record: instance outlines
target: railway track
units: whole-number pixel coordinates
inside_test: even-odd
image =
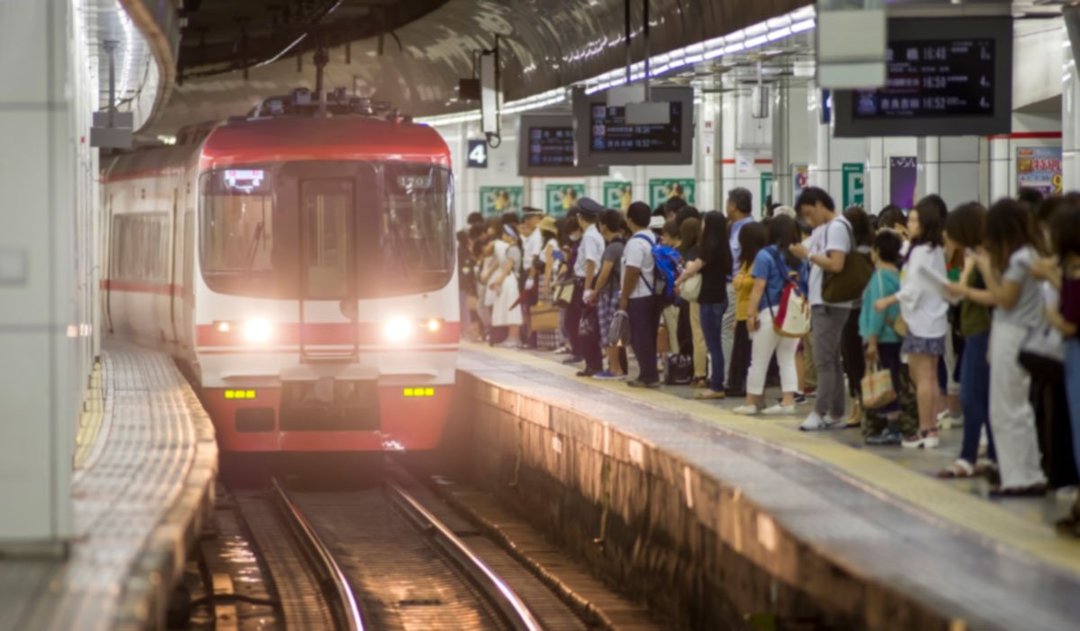
[[[447,521],[447,506],[436,506],[425,492],[388,474],[382,484],[372,488],[344,491],[313,491],[290,488],[274,479],[269,490],[241,500],[241,510],[264,556],[277,557],[264,559],[275,582],[286,628],[311,628],[324,625],[345,629],[500,629],[518,631],[546,629],[585,629],[589,626],[547,589],[530,583],[527,570],[500,562],[490,563],[495,545],[451,515]],[[276,518],[279,534],[260,537],[257,532],[270,517]],[[265,539],[271,539],[274,550],[263,550]],[[280,539],[283,535],[291,540],[287,546]]]

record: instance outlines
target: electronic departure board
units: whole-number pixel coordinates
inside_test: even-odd
[[[944,135],[978,135],[1009,132],[1011,124],[1011,82],[1012,42],[1011,19],[1007,18],[957,18],[941,19],[893,18],[888,21],[889,36],[886,53],[886,85],[880,89],[838,92],[835,100],[837,136]]]
[[[586,95],[580,90],[574,93],[574,115],[577,138],[577,160],[579,165],[619,165],[692,164],[693,124],[693,89],[688,87],[657,87],[650,90],[650,100],[654,102],[667,102],[669,110],[669,121],[665,124],[627,124],[624,107],[608,107],[606,93]]]
[[[571,113],[563,114],[522,114],[521,119],[518,140],[519,148],[518,171],[521,176],[572,176],[603,175],[607,174],[607,168],[576,166],[575,161],[576,152],[575,148],[576,138]]]
[[[556,127],[536,126],[528,128],[528,166],[533,167],[573,167],[575,158],[574,134],[572,125]]]
[[[681,134],[683,114],[681,101],[668,102],[670,119],[667,124],[630,125],[625,121],[625,107],[610,107],[605,104],[599,103],[590,105],[589,138],[590,150],[595,153],[605,152],[616,153],[638,152],[665,153],[676,153],[681,151]]]

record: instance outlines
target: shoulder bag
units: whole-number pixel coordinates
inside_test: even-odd
[[[778,252],[774,250],[772,254],[774,262],[784,284],[777,309],[773,312],[773,305],[769,304],[770,311],[773,315],[773,324],[774,330],[780,337],[801,338],[810,333],[811,325],[811,311],[809,302],[806,295],[799,289],[798,283],[791,279],[791,274]]]
[[[832,274],[825,274],[822,287],[822,299],[828,303],[843,303],[858,299],[862,294],[874,271],[873,264],[869,257],[862,253],[858,252],[854,239],[852,230],[846,221],[840,221],[848,232],[851,250],[846,253],[843,267],[840,272]],[[825,252],[827,257],[828,226],[826,226],[825,236],[826,244]]]

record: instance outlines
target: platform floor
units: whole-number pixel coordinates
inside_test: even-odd
[[[863,447],[858,429],[811,433],[797,431],[802,417],[745,417],[729,411],[742,401],[695,401],[690,387],[668,387],[658,390],[635,390],[620,382],[604,382],[573,377],[576,368],[560,365],[558,355],[466,345],[460,367],[492,380],[502,375],[532,392],[557,394],[557,399],[577,409],[623,410],[614,414],[626,431],[640,432],[644,441],[681,453],[707,471],[736,480],[745,475],[748,494],[759,493],[763,503],[776,503],[777,518],[815,544],[832,548],[861,571],[898,581],[934,600],[953,606],[969,621],[982,620],[997,628],[1054,629],[1074,628],[1080,617],[1080,541],[1057,532],[1051,525],[1073,499],[1068,491],[1041,499],[989,500],[981,482],[938,480],[933,474],[956,457],[960,428],[948,431],[942,448],[929,451]],[[750,476],[755,464],[733,465],[732,449],[768,467]],[[810,405],[802,405],[799,412],[808,413]]]
[[[0,630],[53,629],[113,629],[161,627],[172,587],[212,505],[218,458],[213,428],[195,395],[167,355],[111,340],[103,350],[98,396],[90,399],[80,427],[72,489],[74,505],[75,533],[67,559],[0,558]]]

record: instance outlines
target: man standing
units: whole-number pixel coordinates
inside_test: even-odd
[[[530,308],[535,305],[538,299],[537,276],[538,272],[535,263],[543,248],[543,237],[537,228],[543,216],[543,212],[539,209],[530,207],[523,207],[523,221],[519,226],[519,231],[522,237],[523,273],[524,282],[521,297],[521,302],[524,323],[522,336],[524,344],[529,348],[536,348],[535,334],[530,327]]]
[[[628,386],[642,388],[655,388],[659,386],[656,345],[659,322],[659,313],[654,292],[650,287],[655,287],[655,262],[651,251],[656,242],[649,228],[651,211],[643,201],[630,204],[627,213],[627,222],[633,234],[625,246],[622,260],[623,278],[618,308],[628,313],[631,333],[631,345],[639,366],[639,375],[637,379],[628,382]]]
[[[726,203],[726,215],[728,219],[730,248],[732,265],[733,269],[738,269],[741,249],[739,243],[739,235],[743,226],[754,221],[752,214],[752,193],[746,188],[738,187],[729,191]],[[736,316],[736,311],[733,307],[736,301],[734,289],[729,276],[726,288],[729,308],[724,312],[722,320],[721,342],[724,360],[724,375],[730,375],[730,361],[734,339],[734,331]],[[730,393],[740,396],[746,393]]]
[[[833,199],[822,188],[810,187],[803,190],[796,202],[796,210],[813,229],[808,247],[801,244],[790,245],[792,255],[810,262],[809,299],[812,311],[811,332],[813,359],[817,373],[818,385],[815,409],[800,426],[800,430],[809,431],[843,428],[846,397],[840,350],[842,332],[850,314],[852,303],[828,303],[823,300],[823,287],[827,275],[839,273],[844,267],[846,258],[852,250],[851,226],[844,217],[836,213]]]
[[[597,220],[604,207],[587,196],[578,200],[578,220],[583,234],[574,268],[575,285],[571,303],[566,313],[567,329],[575,357],[583,357],[587,366],[576,374],[583,377],[590,377],[603,369],[596,305],[598,296],[595,295],[594,284],[600,268],[605,242],[596,225]]]

